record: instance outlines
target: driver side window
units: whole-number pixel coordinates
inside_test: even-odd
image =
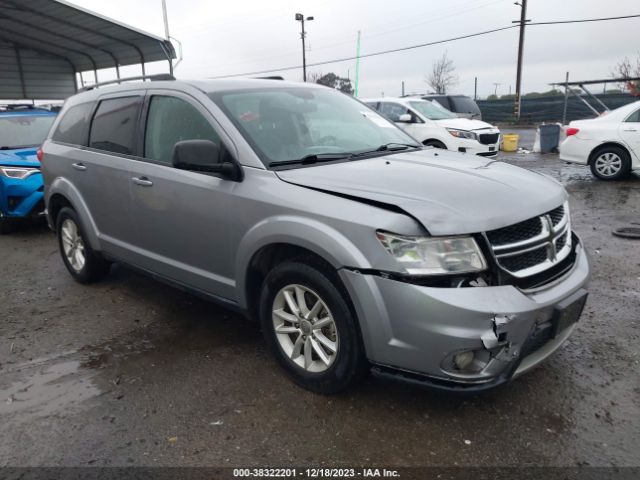
[[[394,122],[398,121],[400,116],[406,114],[410,114],[408,108],[402,105],[394,103],[386,102],[381,102],[379,108],[379,112],[390,120]]]
[[[179,98],[167,96],[155,95],[151,99],[147,119],[145,138],[144,157],[156,161],[171,165],[174,145],[181,140],[203,139],[210,140],[220,146],[220,138],[209,122],[194,106]]]

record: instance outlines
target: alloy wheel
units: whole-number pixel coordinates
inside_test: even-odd
[[[299,284],[291,284],[281,289],[274,298],[272,312],[272,321],[278,344],[291,361],[307,372],[317,373],[326,371],[334,362],[338,352],[339,344],[338,333],[333,315],[322,298],[312,290]]]
[[[86,260],[84,243],[77,226],[73,220],[68,218],[63,221],[61,229],[61,238],[64,254],[69,264],[75,272],[80,272],[84,267]]]

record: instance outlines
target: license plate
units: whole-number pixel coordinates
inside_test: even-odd
[[[495,151],[495,147],[494,146],[490,146],[489,149],[489,151]]]
[[[577,322],[580,317],[586,301],[588,293],[583,289],[581,289],[572,295],[558,304],[555,309],[552,319],[553,330],[552,335],[554,338],[561,332],[571,325]]]

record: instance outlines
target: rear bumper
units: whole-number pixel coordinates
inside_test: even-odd
[[[456,288],[434,288],[409,284],[377,276],[342,270],[341,275],[355,304],[368,357],[374,365],[374,374],[442,390],[477,392],[493,388],[532,369],[557,350],[571,333],[574,324],[550,334],[557,305],[582,294],[589,278],[589,265],[584,250],[579,245],[576,262],[571,271],[551,286],[534,292],[525,292],[511,286]],[[449,368],[448,360],[453,354],[465,350],[491,353],[491,359],[480,372],[471,374],[456,372]],[[497,324],[504,336],[497,338]]]
[[[43,179],[41,173],[36,173],[25,179],[16,179],[4,177],[0,177],[0,208],[4,216],[19,218],[39,215],[44,212],[43,193]]]

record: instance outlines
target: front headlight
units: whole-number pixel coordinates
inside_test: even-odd
[[[455,129],[451,128],[447,128],[447,131],[453,136],[457,138],[466,139],[476,140],[478,139],[477,134],[473,132]]]
[[[376,231],[377,237],[387,251],[395,258],[408,274],[418,275],[458,274],[482,271],[487,268],[485,260],[474,238],[468,236],[446,237],[419,237],[398,235],[386,232]]]
[[[0,175],[10,178],[19,179],[24,179],[35,173],[41,171],[37,168],[23,167],[14,167],[0,166]]]

